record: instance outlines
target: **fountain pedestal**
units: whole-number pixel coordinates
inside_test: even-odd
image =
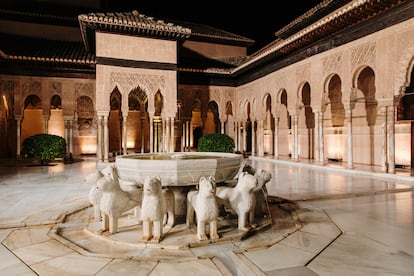
[[[243,157],[241,154],[212,152],[176,152],[174,153],[141,153],[117,156],[115,162],[118,172],[120,178],[129,182],[143,184],[146,176],[156,176],[160,177],[164,187],[168,187],[172,189],[176,198],[175,203],[175,207],[176,215],[181,216],[186,215],[186,195],[189,189],[197,185],[201,176],[214,176],[217,183],[224,182],[233,179],[238,172],[243,161]]]

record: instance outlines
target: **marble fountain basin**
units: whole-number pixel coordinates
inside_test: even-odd
[[[217,183],[232,179],[238,172],[243,161],[243,157],[241,154],[213,152],[176,152],[172,153],[141,153],[116,156],[115,162],[120,178],[128,181],[132,181],[138,183],[143,183],[146,176],[160,176],[163,185],[171,187],[178,186],[191,186],[197,184],[201,176],[215,176]]]

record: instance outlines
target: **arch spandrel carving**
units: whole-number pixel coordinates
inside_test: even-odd
[[[296,72],[296,80],[297,78],[298,82],[300,81],[309,80],[311,75],[311,68],[310,63],[307,63],[297,67]]]
[[[62,95],[62,83],[60,82],[53,82],[53,81],[49,83],[49,86],[52,97],[54,95],[57,95],[61,97]]]
[[[410,86],[410,79],[412,72],[414,69],[414,41],[408,42],[406,39],[402,41],[397,44],[403,44],[404,50],[401,55],[396,66],[396,72],[394,87],[395,87],[394,96],[402,96],[405,92],[406,87]]]
[[[329,74],[333,72],[339,72],[341,71],[342,63],[342,55],[339,53],[335,53],[337,54],[333,54],[322,59],[323,69],[323,75],[325,75]]]
[[[122,91],[130,91],[134,89],[138,86],[147,93],[149,97],[154,96],[157,91],[165,91],[165,80],[164,76],[160,75],[146,74],[132,73],[114,72],[110,72],[110,84],[118,83]]]
[[[32,94],[36,95],[41,98],[42,97],[41,90],[41,83],[38,81],[24,81],[22,84],[23,99],[24,97],[25,99],[28,95]]]
[[[285,72],[281,72],[283,73],[278,73],[275,77],[274,82],[275,80],[275,85],[277,88],[286,87],[287,83],[287,73]]]
[[[76,99],[81,96],[87,96],[94,100],[95,98],[95,94],[94,85],[91,83],[75,83],[75,99]]]
[[[363,64],[370,65],[371,67],[375,67],[376,45],[373,41],[373,43],[367,43],[351,50],[351,65],[353,70]]]

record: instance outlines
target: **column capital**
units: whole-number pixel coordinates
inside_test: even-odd
[[[293,109],[289,110],[288,111],[289,115],[293,116],[297,116],[299,112],[297,111],[299,110]]]
[[[74,116],[63,116],[63,117],[65,121],[69,121],[73,120]]]
[[[109,116],[109,111],[97,111],[97,115],[100,116]]]
[[[378,107],[382,107],[393,106],[398,104],[398,102],[395,102],[394,98],[384,98],[380,99],[377,99],[378,105]]]
[[[322,106],[318,105],[316,106],[312,106],[312,111],[315,113],[322,112]]]

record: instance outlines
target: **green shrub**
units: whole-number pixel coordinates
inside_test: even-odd
[[[61,137],[56,135],[46,134],[38,134],[29,137],[24,140],[21,152],[21,156],[28,159],[31,158],[39,158],[42,164],[44,164],[51,160],[53,160],[56,158],[64,158],[66,154],[66,143],[65,139]]]
[[[215,133],[211,134],[208,134],[201,137],[198,142],[198,151],[201,152],[222,152],[231,153],[234,151],[235,143],[234,145],[234,140],[229,136],[225,134]]]

